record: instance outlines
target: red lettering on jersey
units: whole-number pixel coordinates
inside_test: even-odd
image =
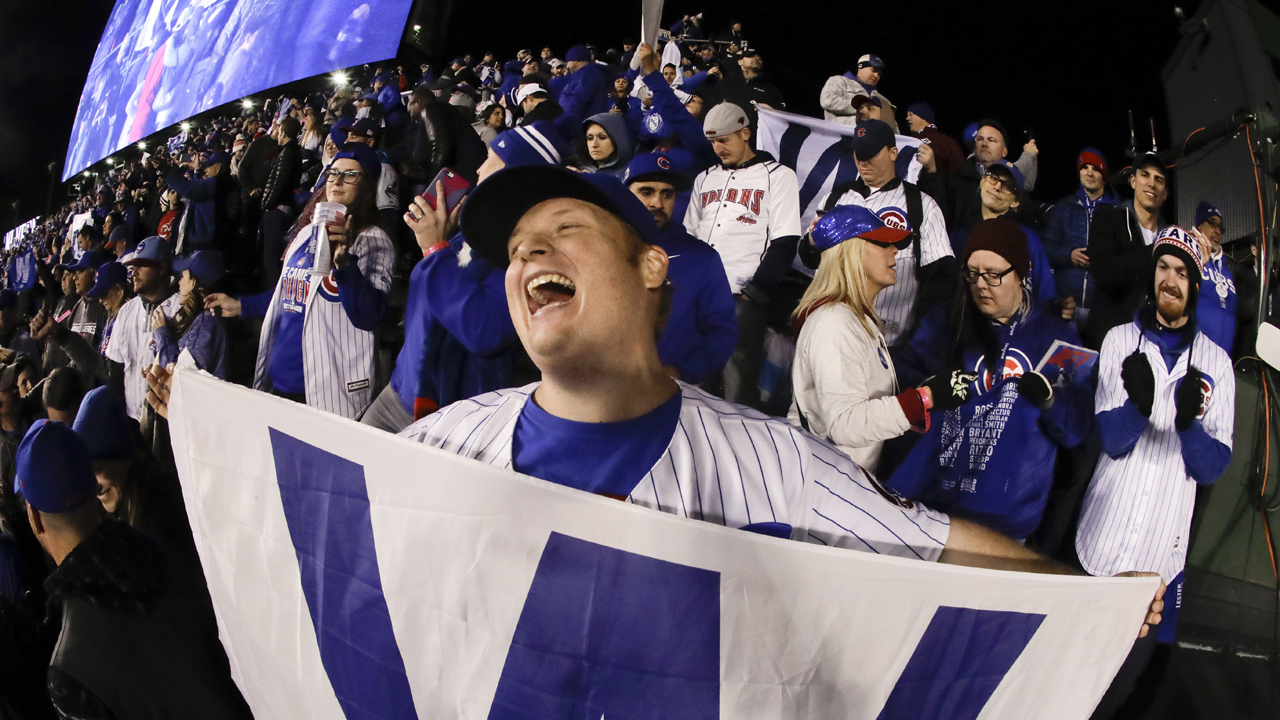
[[[755,190],[753,196],[751,206],[751,212],[759,216],[761,210],[761,206],[764,195],[764,190]]]
[[[725,196],[725,202],[737,202],[737,196],[738,192],[736,188],[731,188],[726,191]],[[749,194],[749,190],[748,193],[743,194]]]

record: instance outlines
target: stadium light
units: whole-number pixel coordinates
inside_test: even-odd
[[[420,25],[414,25],[413,28],[414,32],[418,32],[420,31],[422,26]]]
[[[336,72],[332,74],[332,80],[335,86],[342,87],[348,84],[349,79],[346,73],[340,72]]]
[[[144,150],[146,149],[146,145],[145,141],[139,141],[137,145],[138,149]]]
[[[244,99],[242,102],[242,108],[245,110],[252,110],[254,106],[253,100],[248,99]]]
[[[180,123],[180,127],[183,132],[188,132],[190,129],[190,123],[186,122]]]

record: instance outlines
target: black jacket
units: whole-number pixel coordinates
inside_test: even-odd
[[[216,620],[198,568],[122,523],[108,520],[71,552],[45,582],[51,602],[63,607],[62,630],[48,672],[49,692],[56,708],[66,717],[183,718],[250,718],[250,710],[231,678],[227,658],[218,639]]]
[[[476,172],[487,156],[487,149],[469,123],[452,106],[442,102],[429,102],[415,120],[410,143],[410,155],[405,180],[416,185],[429,183],[442,168],[449,167],[474,185],[477,181]]]
[[[1132,209],[1132,201],[1112,206],[1099,206],[1095,211],[1090,227],[1087,251],[1090,263],[1088,281],[1096,289],[1094,304],[1081,337],[1088,347],[1099,349],[1107,333],[1111,328],[1131,321],[1135,312],[1148,293],[1148,285],[1153,282],[1151,247],[1145,243],[1142,230]]]
[[[918,186],[937,202],[945,220],[948,232],[952,232],[959,228],[972,227],[983,220],[980,190],[980,179],[975,158],[966,158],[956,171],[948,173],[935,173],[921,172],[918,179]],[[1034,228],[1040,224],[1032,202],[1024,193],[1019,206],[1006,215],[1012,219]]]
[[[282,147],[271,168],[260,197],[262,211],[268,211],[280,205],[293,205],[293,192],[296,188],[301,174],[302,161],[300,147],[297,142],[290,142]]]

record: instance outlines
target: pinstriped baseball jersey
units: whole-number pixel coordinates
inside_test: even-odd
[[[913,327],[915,306],[919,288],[916,273],[917,268],[913,251],[909,249],[898,253],[896,260],[896,284],[881,291],[875,302],[875,310],[883,322],[885,339],[891,347],[909,339],[904,336]],[[923,215],[920,242],[921,264],[927,265],[948,256],[954,256],[945,224],[945,220],[937,203],[927,194],[921,193]],[[888,225],[904,228],[908,227],[906,195],[902,184],[898,184],[889,191],[873,190],[866,199],[854,191],[848,191],[838,200],[837,205],[850,204],[860,205],[873,211]]]
[[[1175,386],[1187,373],[1187,352],[1180,356],[1171,373],[1167,371],[1160,349],[1142,335],[1137,324],[1130,323],[1113,328],[1106,336],[1101,350],[1095,412],[1100,413],[1118,408],[1129,398],[1120,376],[1122,361],[1139,345],[1151,364],[1156,390],[1149,424],[1131,451],[1117,459],[1102,453],[1085,498],[1076,539],[1077,552],[1085,569],[1093,575],[1108,576],[1127,571],[1158,572],[1167,584],[1184,568],[1196,484],[1184,466],[1181,442],[1175,428]],[[1214,439],[1231,448],[1234,417],[1235,381],[1230,359],[1222,349],[1197,330],[1190,352],[1193,364],[1204,374],[1211,391],[1202,419],[1204,430]]]
[[[682,402],[678,424],[666,451],[633,490],[626,501],[660,511],[732,527],[772,521],[792,526],[792,539],[877,553],[936,561],[948,540],[950,525],[947,515],[901,501],[897,505],[872,477],[841,452],[783,421],[709,395],[681,382]],[[512,442],[517,419],[538,384],[498,391],[455,403],[406,428],[399,435],[502,468],[512,468]]]
[[[771,159],[762,159],[732,170],[716,165],[702,172],[695,180],[684,222],[688,232],[717,250],[724,264],[732,292],[739,293],[745,283],[751,280],[773,239],[801,235],[798,180],[793,170]]]
[[[130,417],[138,419],[145,403],[147,384],[143,373],[149,368],[154,360],[156,352],[153,341],[151,317],[141,297],[134,297],[125,303],[118,312],[112,327],[111,337],[107,344],[106,353],[107,359],[124,364],[124,382],[126,409]],[[175,293],[159,304],[166,316],[172,317],[180,305],[179,295]]]
[[[308,405],[349,418],[355,418],[371,401],[375,375],[375,338],[373,332],[359,329],[352,324],[340,300],[337,284],[332,273],[322,278],[305,277],[305,312],[302,338],[305,393]],[[375,288],[386,292],[391,285],[394,261],[394,249],[386,233],[375,225],[361,231],[348,251],[359,258],[357,264],[361,273]],[[295,292],[298,280],[283,272],[276,286],[262,326],[254,383],[255,389],[270,392],[271,386],[269,366],[273,344],[280,322],[282,287],[293,281]],[[309,243],[319,226],[312,224],[300,231],[285,253],[290,258],[304,244]]]

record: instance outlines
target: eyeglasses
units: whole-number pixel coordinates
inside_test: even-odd
[[[331,182],[337,185],[341,185],[347,182],[353,183],[357,182],[364,172],[360,170],[353,170],[341,171],[332,169],[328,169],[322,172],[327,182]]]
[[[1010,195],[1016,194],[1017,188],[1013,181],[1004,179],[995,173],[987,172],[982,179],[992,181],[1000,191]]]
[[[984,279],[989,287],[997,287],[1001,285],[1004,277],[1013,272],[1014,268],[1011,267],[999,273],[995,272],[976,273],[966,267],[960,270],[961,277],[967,284],[976,285],[979,278]]]

